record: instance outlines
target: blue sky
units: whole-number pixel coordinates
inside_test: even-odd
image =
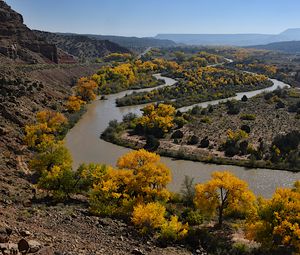
[[[103,34],[143,36],[153,36],[159,33],[270,33],[278,33],[288,28],[300,27],[300,0],[6,0],[6,2],[23,15],[25,22],[30,28],[56,32],[69,32]]]

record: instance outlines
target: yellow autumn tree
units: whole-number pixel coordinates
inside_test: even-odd
[[[68,123],[66,118],[63,114],[48,110],[37,112],[36,119],[36,124],[30,125],[25,125],[25,134],[24,141],[30,148],[42,150],[49,143],[55,140],[60,134]]]
[[[90,198],[91,211],[97,214],[107,215],[126,214],[130,213],[134,205],[141,202],[149,202],[158,200],[162,200],[166,201],[170,195],[165,186],[170,182],[170,170],[160,162],[160,156],[143,150],[129,152],[119,159],[117,164],[118,170],[108,166],[102,177],[94,181],[93,187]]]
[[[247,236],[249,238],[262,243],[265,247],[272,248],[276,248],[279,246],[283,245],[294,250],[295,254],[300,254],[300,196],[299,181],[295,183],[294,188],[278,188],[271,199],[260,199],[258,214],[249,218],[249,222],[247,230]]]
[[[136,81],[136,77],[134,68],[132,64],[130,63],[124,63],[111,68],[112,77],[113,76],[118,76],[120,80],[121,80],[126,84],[131,84],[135,82]]]
[[[169,132],[169,131],[174,125],[175,108],[173,106],[165,104],[161,104],[155,105],[156,104],[152,104],[145,106],[141,111],[143,112],[143,116],[138,119],[137,123],[144,128],[146,132],[154,135],[158,137],[160,137],[164,135],[162,134]]]
[[[132,196],[139,197],[137,196],[142,196],[144,200],[150,201],[159,199],[163,200],[167,200],[170,194],[166,188],[167,184],[171,181],[171,176],[170,171],[167,166],[160,162],[160,155],[141,149],[137,151],[132,151],[120,157],[117,163],[117,167],[120,169],[127,169],[133,171],[133,177],[129,185],[129,189]]]
[[[66,102],[66,107],[68,111],[72,112],[76,112],[80,110],[82,105],[86,104],[84,103],[86,102],[82,100],[81,97],[77,96],[70,96],[68,99],[67,104]]]
[[[229,214],[235,212],[235,213],[246,214],[255,211],[255,197],[253,193],[248,189],[248,185],[246,182],[239,179],[230,172],[225,171],[223,172],[214,172],[212,175],[212,179],[207,182],[203,184],[197,184],[195,187],[195,195],[194,202],[197,208],[203,213],[208,216],[212,217],[218,214],[218,225],[222,226],[224,215]]]
[[[89,202],[90,206],[90,210],[95,214],[100,215],[118,215],[127,216],[131,212],[134,200],[130,195],[128,188],[131,181],[133,173],[132,170],[118,170],[108,166],[103,173],[102,178],[96,179],[94,182],[92,190],[90,194]]]
[[[98,85],[93,79],[90,79],[86,77],[83,77],[78,80],[78,81],[75,88],[76,94],[79,98],[80,96],[83,101],[89,102],[95,99],[96,97]]]

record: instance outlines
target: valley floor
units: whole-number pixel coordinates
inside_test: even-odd
[[[238,154],[230,157],[226,156],[222,147],[227,138],[228,130],[236,131],[246,126],[251,130],[247,139],[248,144],[255,148],[259,147],[262,140],[267,149],[270,147],[276,135],[290,132],[294,130],[299,130],[300,124],[299,114],[289,111],[290,107],[297,104],[299,97],[297,90],[291,89],[288,93],[297,95],[287,96],[283,99],[267,100],[261,95],[252,98],[245,102],[238,102],[240,109],[239,114],[227,114],[228,109],[225,103],[213,106],[211,112],[206,109],[198,109],[197,113],[190,111],[186,114],[184,114],[188,121],[182,128],[173,130],[163,138],[159,139],[160,144],[156,152],[162,155],[176,158],[215,163],[267,168],[283,169],[287,169],[299,171],[299,166],[295,168],[291,168],[285,164],[273,164],[268,160],[250,160],[250,154],[246,153],[242,154]],[[118,133],[112,142],[128,147],[136,149],[142,148],[146,145],[146,141],[145,137],[134,133],[133,130],[126,128],[126,124],[123,123],[123,131]],[[182,134],[183,138],[175,138],[172,135],[179,130]],[[199,142],[205,139],[209,141],[209,145],[202,147]],[[283,108],[277,108],[278,101],[285,103]],[[193,136],[198,140],[192,145],[190,141]],[[105,136],[104,136],[105,141],[110,139]]]

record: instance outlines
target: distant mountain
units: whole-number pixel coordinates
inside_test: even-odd
[[[279,34],[279,36],[282,40],[285,39],[287,40],[285,41],[299,40],[300,42],[300,28],[291,28],[293,29],[288,29]]]
[[[181,43],[189,45],[222,45],[243,46],[247,46],[265,44],[276,42],[298,40],[300,40],[300,28],[296,28],[292,29],[288,29],[281,33],[276,35],[277,34],[158,34],[155,38],[157,39],[172,40],[177,43]]]
[[[131,52],[128,49],[108,40],[101,40],[93,39],[87,36],[74,34],[53,33],[34,30],[35,34],[39,37],[53,44],[57,45],[57,47],[82,60],[94,59],[100,57],[102,57],[111,53],[127,53]]]
[[[159,34],[154,38],[161,39],[167,39],[172,40],[177,43],[183,43],[189,45],[230,45],[243,46],[255,44],[258,41],[265,41],[267,42],[271,35],[259,34]]]
[[[264,45],[247,46],[249,47],[247,48],[253,48],[260,49],[271,50],[280,51],[288,53],[292,53],[297,54],[295,53],[300,53],[300,41],[286,41],[282,42],[277,42]]]
[[[99,40],[107,40],[111,41],[131,50],[136,51],[143,50],[149,47],[169,47],[177,45],[174,41],[166,39],[158,39],[150,37],[130,37],[120,36],[102,35],[88,34],[84,34],[84,36],[89,36],[87,37]]]

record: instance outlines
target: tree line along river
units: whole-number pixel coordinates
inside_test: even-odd
[[[70,151],[74,161],[74,167],[78,167],[82,163],[99,163],[115,165],[118,158],[130,150],[130,149],[109,143],[99,138],[101,133],[105,130],[111,120],[116,120],[121,121],[124,115],[131,112],[141,115],[140,109],[144,106],[140,105],[121,107],[116,107],[115,100],[125,95],[133,92],[133,90],[128,90],[120,93],[107,96],[107,100],[96,100],[87,106],[87,111],[78,122],[68,133],[65,139],[66,145]],[[300,173],[296,173],[279,170],[264,169],[246,168],[237,166],[209,164],[184,160],[176,160],[165,157],[161,157],[162,162],[166,164],[171,169],[172,175],[172,180],[168,187],[171,191],[178,192],[180,191],[185,175],[195,178],[195,182],[203,182],[209,179],[212,172],[216,171],[229,170],[240,178],[248,182],[250,187],[256,195],[262,195],[266,197],[270,197],[277,187],[290,187],[295,181],[300,179]],[[271,87],[254,91],[239,93],[233,98],[240,100],[244,94],[249,98],[254,96],[264,91],[270,91],[274,90],[278,87],[290,86],[276,79],[271,79],[273,83]],[[156,74],[156,77],[165,81],[165,84],[160,86],[171,86],[175,84],[176,80]],[[200,103],[196,105],[204,107],[228,100],[228,99],[218,100]],[[193,106],[184,107],[179,110],[185,111],[193,107]],[[149,91],[155,88],[139,89],[138,91]]]

